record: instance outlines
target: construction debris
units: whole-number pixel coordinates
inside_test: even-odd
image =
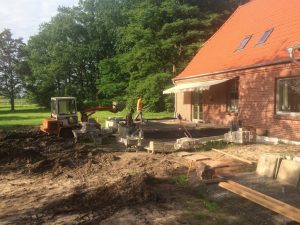
[[[219,141],[223,139],[223,137],[221,136],[209,136],[211,137],[195,138],[186,137],[178,139],[177,138],[175,145],[174,143],[174,148],[177,150],[190,150],[202,147],[205,144],[210,141]]]
[[[184,138],[177,139],[175,145],[174,143],[174,148],[178,150],[188,150],[193,149],[197,147],[200,147],[202,144],[202,142],[200,138],[197,139],[195,138],[184,137]]]
[[[142,147],[143,135],[143,131],[139,129],[137,129],[135,133],[131,134],[130,133],[130,128],[120,123],[118,125],[118,132],[116,136],[117,136],[119,142],[123,143],[125,145],[126,149],[132,147],[138,149]]]
[[[295,221],[300,222],[300,209],[297,208],[278,200],[259,192],[247,187],[237,183],[233,181],[228,180],[228,181],[219,183],[219,186],[230,191],[243,197],[248,199],[249,200],[265,207],[271,210],[291,219]]]
[[[237,131],[231,131],[227,133],[224,134],[224,138],[226,141],[241,144],[243,144],[247,143],[247,144],[255,142],[255,134],[253,132],[249,131],[243,130],[243,128],[241,128]]]
[[[162,142],[154,141],[150,141],[149,144],[149,146],[145,147],[148,153],[171,153],[175,151],[173,143]]]

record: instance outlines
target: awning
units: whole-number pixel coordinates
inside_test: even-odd
[[[171,88],[167,89],[163,91],[163,94],[168,94],[181,92],[196,91],[200,91],[207,90],[211,87],[210,86],[222,83],[232,79],[232,78],[228,79],[223,79],[211,80],[200,82],[195,82],[183,83],[175,86]]]

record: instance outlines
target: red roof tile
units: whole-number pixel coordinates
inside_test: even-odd
[[[226,70],[236,69],[242,67],[246,67],[263,63],[268,63],[280,60],[288,59],[288,55],[286,48],[300,43],[300,0],[253,0],[248,3],[238,8],[224,24],[202,47],[182,73],[174,79],[178,79]],[[265,43],[259,45],[255,45],[266,30],[275,28]],[[252,35],[251,39],[243,49],[236,51],[243,39],[248,35]]]

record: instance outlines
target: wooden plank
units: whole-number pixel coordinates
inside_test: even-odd
[[[228,180],[227,182],[221,182],[220,181],[219,186],[234,193],[239,195],[249,200],[267,208],[286,217],[295,221],[300,222],[300,209],[273,198],[262,193],[254,190],[245,186],[239,184],[233,181]]]
[[[192,156],[187,156],[183,158],[186,159],[196,162],[197,161],[199,161],[208,160],[212,158],[207,157],[209,156],[199,155],[190,155]]]
[[[231,157],[238,160],[251,165],[255,164],[255,162],[239,157],[223,151],[216,149],[213,148],[212,150],[220,153]]]
[[[182,151],[183,152],[179,152],[178,151],[177,156],[182,157],[184,157],[189,156],[194,154],[190,152],[186,152]]]

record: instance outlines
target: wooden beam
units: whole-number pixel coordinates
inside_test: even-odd
[[[234,193],[239,195],[249,200],[267,208],[286,217],[295,221],[300,222],[300,209],[297,208],[278,200],[264,194],[242,185],[230,180],[226,181],[228,182],[221,182],[220,181],[219,186]]]
[[[233,155],[229,153],[216,149],[213,148],[212,150],[217,152],[231,157],[238,160],[251,165],[255,164],[256,162],[245,159],[238,156]]]

